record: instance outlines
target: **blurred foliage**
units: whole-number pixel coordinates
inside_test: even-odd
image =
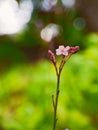
[[[46,60],[47,56],[47,48],[54,50],[59,44],[72,45],[80,45],[80,52],[72,56],[70,60],[66,64],[63,71],[61,78],[60,94],[58,110],[58,117],[57,130],[65,130],[66,127],[70,130],[98,130],[98,77],[98,61],[97,63],[98,55],[98,33],[91,33],[87,32],[86,26],[81,27],[81,17],[79,13],[76,8],[68,9],[64,8],[60,0],[58,2],[50,11],[41,10],[40,5],[43,0],[32,0],[35,7],[31,19],[26,28],[22,32],[12,35],[8,35],[0,36],[0,130],[47,130],[52,130],[53,118],[53,109],[51,95],[55,94],[56,84],[56,78],[55,71],[51,62]],[[41,38],[40,34],[42,29],[46,26],[52,23],[58,24],[60,28],[60,32],[58,36],[54,38],[49,42],[47,42]],[[20,3],[21,0],[16,0]],[[32,62],[35,60],[37,62]],[[58,61],[60,60],[58,57]]]
[[[37,129],[43,130],[47,129],[48,130],[52,129],[53,111],[51,96],[54,92],[55,94],[56,80],[55,71],[52,65],[47,61],[43,60],[39,62],[32,64],[23,64],[15,66],[11,68],[1,76],[0,81],[0,112],[1,118],[0,120],[1,128],[17,130],[22,129],[32,129],[39,130]],[[98,72],[98,63],[97,61],[98,53],[96,53],[97,49],[98,48],[94,47],[86,50],[82,53],[74,55],[65,66],[61,78],[60,95],[58,111],[58,130],[62,130],[66,128],[77,130],[97,130],[98,126],[98,103],[97,105],[98,97],[98,78],[97,80]]]

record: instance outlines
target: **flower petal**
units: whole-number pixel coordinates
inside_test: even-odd
[[[68,51],[64,51],[62,54],[62,55],[67,56],[68,55]]]
[[[61,55],[62,54],[60,49],[56,49],[56,55]]]
[[[59,48],[61,50],[65,48],[63,45],[60,45]]]
[[[70,46],[66,46],[65,48],[66,50],[70,50]]]

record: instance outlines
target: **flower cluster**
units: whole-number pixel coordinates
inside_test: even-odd
[[[64,47],[64,45],[60,45],[58,49],[56,49],[56,55],[62,55],[63,56],[62,59],[59,69],[63,70],[62,69],[65,63],[70,57],[73,53],[74,54],[79,51],[80,47],[79,49],[79,46],[72,47],[71,45],[71,47],[69,46]],[[52,61],[55,66],[57,72],[56,62],[56,59],[54,53],[50,50],[48,50],[48,54],[50,55],[51,62]]]
[[[74,53],[73,54],[77,52],[79,50],[79,46],[72,47],[68,46],[64,47],[63,45],[59,46],[58,50],[57,48],[56,50],[56,55],[62,55],[66,56],[70,53]]]

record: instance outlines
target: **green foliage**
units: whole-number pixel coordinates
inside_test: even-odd
[[[52,129],[53,111],[51,95],[55,93],[56,85],[56,78],[55,71],[52,65],[47,61],[44,60],[37,63],[31,64],[22,64],[15,66],[7,71],[0,78],[0,128],[4,128],[4,130],[13,129],[13,130],[30,129],[39,130],[37,129],[44,130],[48,130]],[[97,76],[98,78],[98,64],[97,59],[98,55],[96,52],[98,48],[89,48],[83,53],[77,54],[72,57],[66,64],[64,68],[63,72],[61,76],[60,95],[58,110],[58,127],[57,125],[58,130],[62,130],[68,128],[74,130],[97,130],[98,126],[98,116],[97,112],[98,108],[98,86],[97,88],[98,81]]]

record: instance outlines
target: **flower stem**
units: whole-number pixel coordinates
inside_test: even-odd
[[[54,130],[56,129],[57,116],[57,109],[58,103],[59,91],[60,78],[60,72],[57,76],[57,84],[56,95],[55,99],[54,112],[54,116],[53,129]]]

